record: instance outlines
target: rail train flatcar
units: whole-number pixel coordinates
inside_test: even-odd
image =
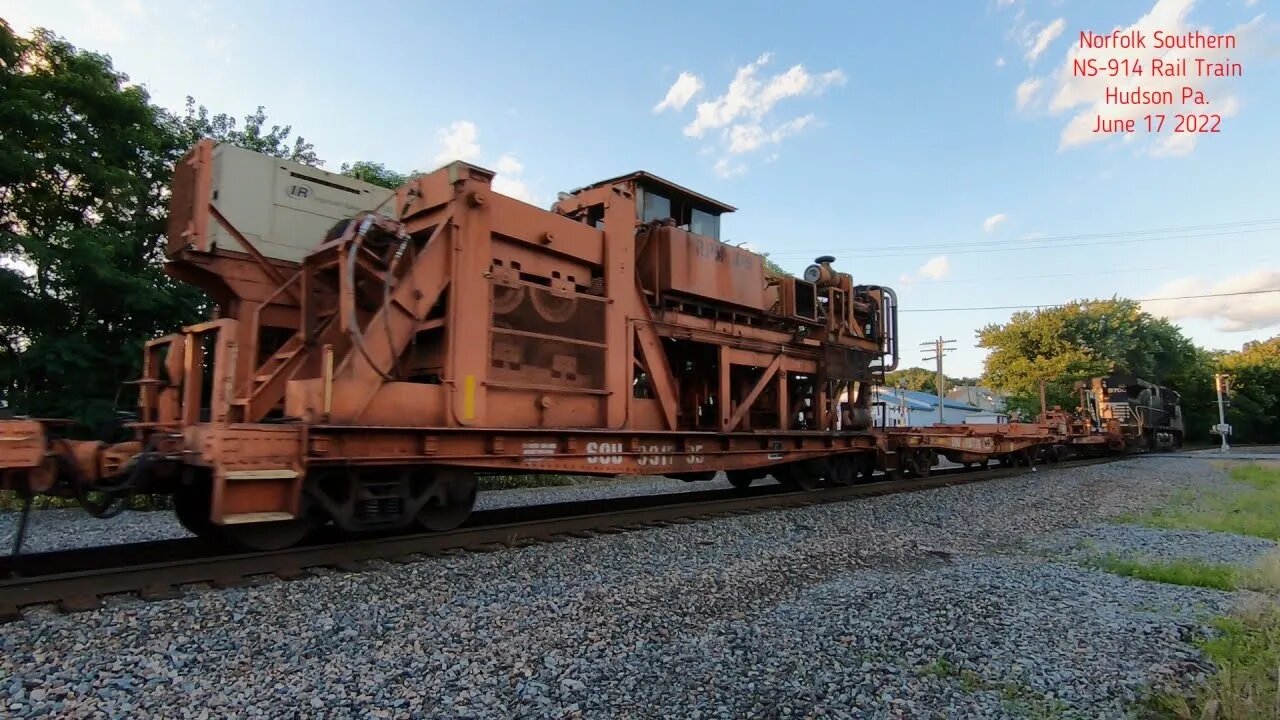
[[[874,470],[878,440],[870,431],[869,386],[896,364],[896,296],[890,287],[856,282],[824,256],[800,278],[768,272],[760,255],[720,241],[720,219],[735,208],[646,172],[635,172],[564,193],[548,211],[493,192],[493,171],[456,161],[392,191],[206,139],[175,167],[168,228],[166,272],[205,291],[217,306],[216,316],[145,344],[133,441],[111,444],[55,438],[55,425],[30,419],[0,421],[0,469],[6,489],[77,496],[93,512],[107,514],[132,492],[173,494],[179,520],[195,534],[261,550],[292,545],[323,524],[352,533],[403,528],[450,530],[465,520],[475,500],[478,473],[656,474],[702,480],[724,470],[739,487],[767,474],[804,486],[816,478],[847,479]],[[847,392],[852,401],[839,409],[832,400]]]
[[[633,172],[564,193],[546,210],[493,191],[493,171],[456,161],[393,190],[204,139],[174,168],[165,272],[206,292],[217,307],[214,317],[145,343],[132,440],[114,443],[68,439],[56,422],[21,417],[0,420],[0,489],[76,498],[92,515],[111,516],[135,493],[172,495],[179,522],[198,536],[241,548],[268,550],[296,545],[323,526],[356,536],[375,531],[449,531],[469,517],[482,474],[662,475],[695,482],[723,473],[740,489],[767,475],[797,489],[865,480],[878,470],[925,476],[941,455],[967,462],[1032,457],[1038,448],[1096,438],[1076,419],[1048,411],[1035,424],[886,431],[872,426],[872,388],[898,363],[897,296],[889,286],[856,281],[823,255],[800,278],[768,271],[761,255],[721,241],[721,219],[735,208],[647,172]]]

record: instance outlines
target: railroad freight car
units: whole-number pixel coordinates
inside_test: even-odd
[[[457,161],[390,191],[311,168],[205,140],[177,164],[172,185],[166,268],[170,276],[203,289],[218,306],[215,317],[145,344],[134,440],[116,444],[58,439],[56,425],[31,419],[0,420],[0,482],[10,490],[75,496],[94,514],[114,513],[131,493],[171,493],[181,522],[198,535],[257,549],[288,547],[324,524],[352,533],[405,528],[452,530],[470,514],[481,473],[651,474],[696,480],[724,471],[739,488],[768,473],[798,488],[870,475],[886,439],[871,431],[870,386],[897,365],[895,292],[836,270],[832,256],[821,257],[800,278],[768,272],[760,255],[722,241],[721,219],[735,208],[646,172],[630,173],[564,193],[548,211],[494,192],[492,171]]]

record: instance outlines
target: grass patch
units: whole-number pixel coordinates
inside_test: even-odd
[[[1027,718],[1040,719],[1059,718],[1068,708],[1066,704],[1059,700],[1050,700],[1021,683],[1011,680],[1000,683],[989,681],[973,670],[960,667],[943,657],[939,657],[932,662],[919,668],[917,672],[921,675],[953,680],[964,693],[973,694],[986,691],[998,693],[1005,708],[1010,712]]]
[[[1168,562],[1150,563],[1125,558],[1113,555],[1105,555],[1094,562],[1100,568],[1117,575],[1170,584],[1211,588],[1227,591],[1232,591],[1241,587],[1241,571],[1232,565],[1180,559]]]
[[[1272,598],[1262,598],[1231,616],[1214,620],[1214,635],[1198,643],[1203,653],[1218,667],[1209,684],[1192,696],[1158,695],[1149,703],[1152,716],[1190,720],[1207,718],[1213,720],[1272,720],[1280,716],[1280,608]]]
[[[130,499],[130,509],[136,511],[172,510],[173,506],[171,498],[163,495],[139,494]],[[31,506],[33,510],[57,509],[66,508],[78,508],[79,504],[75,499],[40,495],[33,498]],[[23,500],[15,491],[0,491],[0,511],[21,511],[23,507]]]
[[[482,491],[520,489],[547,487],[568,486],[580,484],[579,480],[572,476],[551,474],[545,475],[494,475],[480,476],[478,480],[478,489]]]
[[[1252,463],[1232,468],[1230,486],[1219,490],[1211,490],[1199,495],[1188,492],[1176,492],[1169,506],[1143,514],[1120,517],[1121,521],[1155,528],[1209,530],[1280,540],[1280,467]]]
[[[1188,697],[1165,693],[1154,695],[1141,717],[1175,718],[1179,720],[1255,720],[1280,718],[1280,602],[1280,549],[1265,556],[1252,568],[1180,560],[1167,563],[1147,563],[1111,556],[1100,559],[1097,564],[1110,572],[1153,581],[1230,590],[1245,588],[1260,591],[1235,613],[1212,620],[1213,633],[1197,642],[1205,657],[1217,667],[1207,684]],[[1229,486],[1199,494],[1178,492],[1168,507],[1121,520],[1156,528],[1215,531],[1280,540],[1280,466],[1253,463],[1231,467]]]

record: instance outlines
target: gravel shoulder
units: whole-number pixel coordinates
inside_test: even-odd
[[[1083,536],[1129,549],[1161,546],[1160,538],[1101,525],[1109,517],[1160,506],[1177,492],[1220,486],[1226,475],[1215,463],[1177,457],[1150,457],[1105,465],[1048,470],[1020,478],[725,519],[487,554],[464,555],[239,589],[198,590],[169,601],[114,600],[101,610],[67,617],[37,610],[21,622],[0,627],[0,704],[14,716],[235,717],[713,718],[726,717],[1123,718],[1148,687],[1174,678],[1191,683],[1207,671],[1190,641],[1209,616],[1224,613],[1237,599],[1230,593],[1120,578],[1073,563],[1071,552]],[[1214,557],[1249,549],[1191,535],[1176,540]]]
[[[23,552],[39,552],[190,537],[190,533],[167,511],[127,511],[113,518],[103,520],[93,518],[77,508],[59,508],[34,511],[30,514],[27,533],[23,546]],[[587,479],[575,485],[483,491],[479,493],[475,509],[480,510],[647,495],[673,494],[732,488],[722,472],[712,481],[688,482],[661,477],[648,476],[598,480]],[[19,519],[19,512],[0,512],[0,555],[10,554]],[[757,484],[775,483],[771,478]]]

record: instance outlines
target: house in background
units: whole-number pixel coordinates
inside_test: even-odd
[[[938,424],[940,421],[938,411],[938,397],[934,394],[887,387],[875,387],[875,402],[884,404],[873,407],[876,426],[898,427],[907,426],[917,427]],[[975,405],[949,399],[944,400],[941,422],[945,424],[962,424],[968,416],[980,413],[981,409]]]
[[[953,388],[946,393],[946,399],[963,403],[977,407],[980,411],[997,414],[1002,414],[1006,409],[1004,396],[989,388],[974,385],[970,386],[961,385]]]

